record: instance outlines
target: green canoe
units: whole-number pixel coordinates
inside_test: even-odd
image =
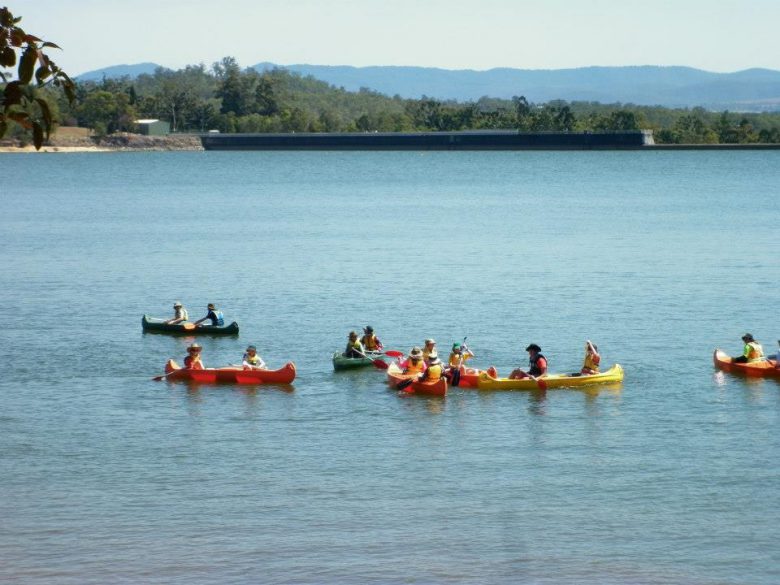
[[[368,358],[347,358],[340,352],[333,353],[333,366],[335,371],[359,368],[373,366],[373,361],[383,355],[380,353],[367,353]]]
[[[237,335],[239,331],[239,326],[237,322],[232,322],[231,324],[223,326],[201,325],[194,327],[192,323],[182,324],[167,324],[164,320],[151,317],[145,314],[142,318],[142,328],[144,332],[172,334],[177,335]]]

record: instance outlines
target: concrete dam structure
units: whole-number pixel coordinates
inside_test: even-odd
[[[524,132],[503,130],[492,131],[424,132],[414,133],[374,132],[352,133],[292,133],[222,134],[214,132],[201,135],[204,150],[446,150],[589,150],[640,149],[654,145],[652,130],[616,132]]]

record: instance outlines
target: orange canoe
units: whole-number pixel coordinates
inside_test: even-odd
[[[460,369],[460,378],[458,386],[476,388],[481,374],[483,370],[461,366]],[[494,377],[498,376],[495,369],[492,365],[486,372]]]
[[[199,370],[182,368],[173,360],[169,360],[165,365],[166,379],[171,380],[180,380],[204,383],[249,384],[289,384],[295,379],[296,371],[294,363],[289,362],[277,370],[245,370],[240,367],[211,368]]]
[[[415,381],[403,388],[403,392],[429,395],[440,396],[445,396],[447,391],[447,383],[446,379],[442,378],[435,382],[425,381]],[[418,377],[419,374],[406,375],[396,363],[391,363],[387,370],[387,375],[388,383],[394,388],[403,382]]]
[[[754,362],[744,363],[735,363],[731,357],[721,350],[716,349],[713,355],[714,366],[726,372],[739,374],[750,377],[769,377],[780,378],[780,369],[777,368],[777,359],[768,359]]]

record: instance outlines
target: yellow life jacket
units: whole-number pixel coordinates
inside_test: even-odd
[[[422,359],[416,362],[416,363],[410,358],[408,362],[404,371],[405,374],[417,374],[421,373],[425,371],[425,365]]]
[[[425,375],[427,380],[432,381],[438,381],[442,377],[443,373],[443,368],[441,364],[437,364],[435,365],[429,366],[427,370]]]
[[[375,334],[370,335],[366,334],[360,339],[366,351],[377,351],[378,347],[377,339]]]
[[[467,353],[461,353],[451,352],[449,356],[448,365],[451,367],[457,367],[464,364],[467,360],[471,358],[471,355]]]
[[[763,357],[763,350],[761,345],[754,341],[746,344],[745,349],[745,355],[749,361],[754,361],[759,359]]]
[[[260,362],[261,364],[261,359],[259,355],[255,354],[254,356],[250,356],[247,354],[245,354],[244,359],[247,363],[253,366],[257,366]]]
[[[362,352],[363,347],[362,346],[360,340],[348,340],[347,346],[347,350],[354,349]]]

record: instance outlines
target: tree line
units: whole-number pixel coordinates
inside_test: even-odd
[[[522,95],[509,100],[485,97],[472,102],[443,101],[427,97],[412,99],[384,95],[366,88],[352,92],[316,79],[278,68],[261,72],[251,68],[242,69],[233,57],[227,57],[207,68],[204,64],[175,70],[159,68],[152,74],[76,84],[73,102],[51,87],[52,115],[61,125],[89,127],[98,135],[136,131],[135,120],[143,118],[158,118],[169,122],[171,132],[204,132],[215,129],[225,133],[248,132],[394,132],[511,129],[534,132],[554,131],[591,132],[652,129],[657,143],[713,144],[722,143],[780,143],[780,113],[751,113],[711,112],[702,108],[682,109],[624,104],[555,101],[539,104],[530,102]]]

